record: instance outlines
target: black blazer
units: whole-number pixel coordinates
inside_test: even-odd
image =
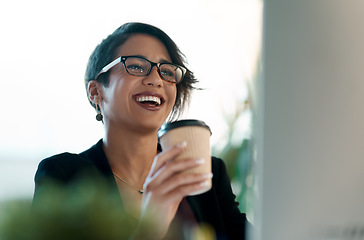
[[[241,213],[238,208],[238,204],[235,200],[235,196],[232,191],[224,162],[220,159],[212,157],[212,170],[213,174],[212,187],[208,192],[199,195],[186,197],[186,199],[198,223],[207,223],[214,227],[219,239],[237,239],[241,240],[245,239],[246,219],[245,214]],[[35,177],[35,189],[33,203],[38,200],[38,194],[43,185],[51,179],[58,181],[64,184],[68,184],[74,182],[84,172],[95,171],[102,175],[108,184],[117,191],[117,186],[113,174],[102,147],[102,140],[89,149],[79,154],[63,153],[45,159],[40,162]]]

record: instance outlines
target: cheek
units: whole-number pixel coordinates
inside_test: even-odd
[[[169,99],[171,99],[172,107],[174,106],[176,100],[177,92],[177,87],[175,86],[172,88],[171,88],[168,94],[169,94]]]
[[[128,96],[128,87],[124,80],[120,78],[116,78],[110,77],[110,80],[109,85],[105,90],[105,100],[110,106],[117,105],[117,106],[125,102],[125,96]]]

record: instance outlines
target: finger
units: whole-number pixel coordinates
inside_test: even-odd
[[[180,143],[165,151],[163,151],[157,155],[156,156],[154,159],[149,175],[151,176],[153,175],[167,162],[174,159],[175,158],[186,148],[188,142],[184,141]]]
[[[146,180],[144,186],[143,186],[146,191],[152,191],[155,187],[160,185],[162,183],[167,181],[174,175],[178,174],[183,171],[187,170],[193,167],[197,167],[197,166],[202,164],[206,161],[203,159],[186,159],[182,160],[169,162],[162,166],[153,176],[149,176]]]
[[[211,188],[210,182],[211,176],[212,175],[208,176],[204,176],[199,179],[203,179],[200,181],[192,181],[192,182],[187,184],[187,183],[180,185],[177,187],[169,186],[171,187],[166,187],[165,190],[169,190],[170,191],[165,191],[163,195],[162,193],[163,191],[160,193],[164,202],[166,203],[170,203],[176,201],[178,201],[184,197],[185,197],[196,192],[205,191]]]
[[[189,189],[193,187],[193,191],[195,187],[199,188],[203,188],[210,185],[210,181],[213,177],[212,173],[181,173],[177,175],[170,179],[170,181],[165,182],[159,186],[160,190],[160,194],[164,195],[168,195],[170,193],[176,192],[180,193],[184,196],[190,194]]]

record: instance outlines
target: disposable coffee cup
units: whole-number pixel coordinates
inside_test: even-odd
[[[164,124],[160,129],[158,133],[159,141],[163,150],[167,150],[185,141],[187,142],[187,146],[185,150],[179,155],[175,159],[176,162],[182,159],[192,158],[195,159],[203,158],[205,160],[204,164],[186,170],[181,174],[198,173],[211,173],[211,158],[210,141],[211,131],[208,125],[206,125],[203,121],[191,119],[186,120],[181,120]],[[195,195],[200,194],[207,191],[211,188],[212,184],[211,179],[209,181],[209,187],[203,190],[195,192],[189,195]]]

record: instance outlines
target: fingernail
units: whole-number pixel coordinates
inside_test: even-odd
[[[204,164],[205,163],[205,159],[201,158],[197,159],[195,161],[196,164]]]
[[[212,178],[213,176],[213,174],[211,173],[207,173],[202,175],[204,179],[205,178]]]
[[[183,148],[187,146],[187,142],[185,141],[182,142],[176,145],[176,147],[181,148]]]
[[[209,186],[210,185],[209,181],[203,181],[205,182],[201,182],[200,185],[203,186]]]

